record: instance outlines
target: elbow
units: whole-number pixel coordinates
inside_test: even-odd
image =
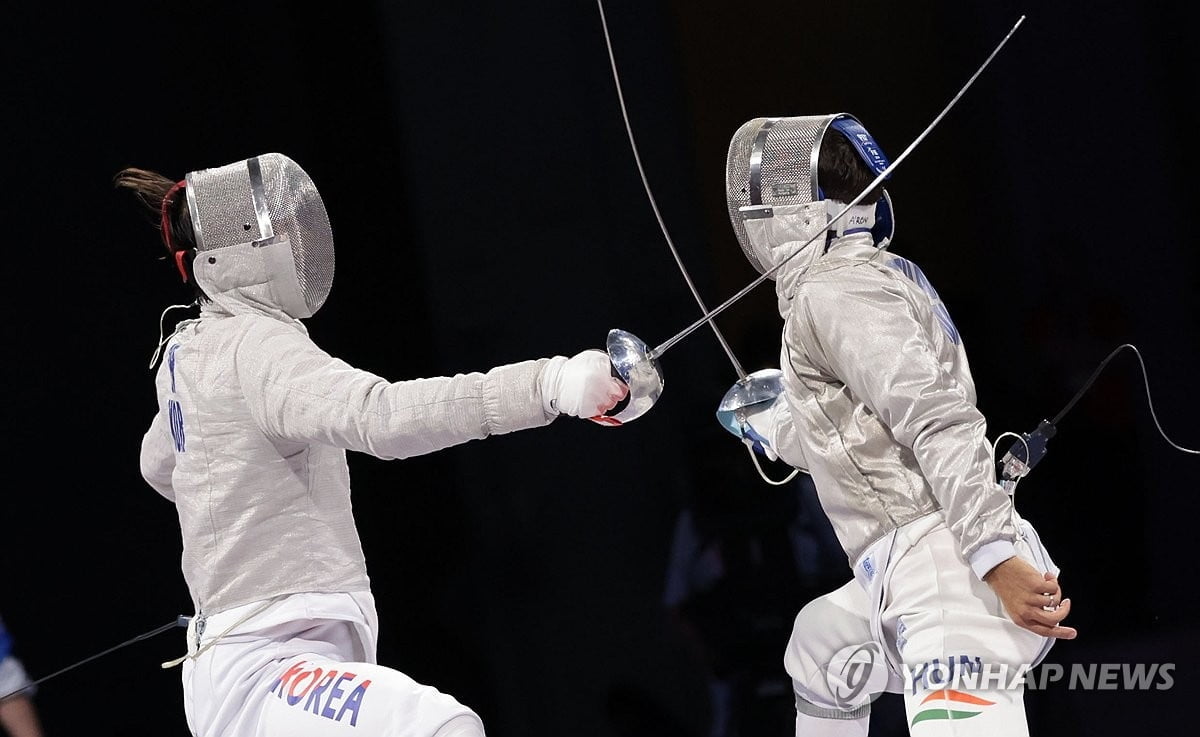
[[[143,460],[140,471],[143,480],[154,490],[169,501],[175,501],[172,479],[172,470],[164,470],[148,463]]]
[[[938,411],[924,412],[919,415],[902,417],[898,423],[893,425],[895,437],[904,444],[915,449],[924,445],[935,445],[939,438],[967,435],[984,430],[984,418],[976,411],[968,411],[945,408]]]

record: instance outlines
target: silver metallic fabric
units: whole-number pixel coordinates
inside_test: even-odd
[[[295,161],[282,154],[270,153],[222,166],[188,173],[186,191],[197,244],[197,265],[231,256],[224,249],[239,248],[242,258],[258,256],[246,250],[264,248],[287,252],[293,267],[292,272],[280,274],[275,299],[286,313],[295,318],[309,317],[321,307],[331,290],[335,265],[332,229],[321,197],[311,178]],[[211,292],[198,273],[201,287],[211,296]],[[282,258],[283,254],[271,254],[266,258]]]
[[[554,417],[544,411],[538,380],[549,359],[520,362],[478,372],[392,382],[331,356],[313,342],[295,310],[320,305],[332,274],[332,246],[323,209],[310,180],[282,156],[258,157],[265,198],[255,196],[253,165],[245,162],[189,175],[189,190],[203,244],[192,267],[211,301],[202,304],[200,318],[182,323],[168,341],[155,379],[158,409],[141,443],[141,474],[153,488],[175,503],[183,539],[182,570],[197,613],[213,614],[243,604],[294,593],[363,592],[371,590],[352,510],[347,450],[387,459],[415,456],[484,437],[548,424]]]
[[[267,314],[226,314],[216,305],[206,305],[200,319],[185,324],[169,342],[155,381],[160,406],[141,444],[142,477],[176,505],[183,539],[182,569],[197,612],[214,613],[233,606],[295,592],[368,591],[370,587],[352,510],[346,450],[388,459],[416,456],[484,437],[548,424],[537,383],[545,359],[500,366],[487,372],[393,382],[351,366],[316,347],[299,321],[285,322]]]
[[[1011,500],[997,483],[985,419],[976,406],[976,394],[962,339],[936,291],[915,263],[877,248],[868,232],[834,238],[828,250],[806,269],[790,262],[781,268],[776,288],[784,324],[781,363],[785,392],[770,435],[771,444],[786,462],[810,470],[821,502],[851,562],[893,529],[924,516],[940,512],[978,575],[1012,553],[1016,538]]]

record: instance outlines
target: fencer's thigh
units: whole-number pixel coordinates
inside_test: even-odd
[[[477,715],[454,698],[388,667],[352,660],[357,650],[353,625],[344,621],[315,622],[301,632],[285,628],[223,638],[193,661],[185,663],[183,678],[188,723],[195,737],[312,737],[344,734],[373,737],[483,737],[484,731]]]
[[[279,665],[274,676],[266,679],[266,698],[262,701],[260,726],[255,737],[313,737],[333,735],[352,735],[400,737],[449,737],[451,721],[459,725],[458,733],[483,737],[483,727],[475,714],[452,697],[392,669],[367,663],[340,662],[316,656],[299,656]]]
[[[952,534],[942,525],[922,538],[896,562],[885,594],[882,626],[892,657],[898,657],[907,673],[904,690],[905,707],[912,733],[928,737],[975,736],[1018,737],[1029,734],[1018,676],[1021,666],[1033,663],[1044,651],[1045,639],[1018,626],[1007,616],[997,595],[978,578],[962,558]],[[967,677],[973,672],[1007,675],[1002,679],[973,682]]]
[[[785,668],[792,678],[797,696],[820,707],[834,709],[843,707],[837,695],[832,693],[828,680],[828,668],[835,655],[846,648],[874,642],[871,627],[872,606],[868,592],[853,578],[837,590],[810,601],[797,615],[785,655]],[[892,692],[899,692],[899,682],[892,676],[885,690]]]
[[[952,533],[943,525],[924,536],[895,563],[884,597],[882,619],[884,635],[892,654],[908,666],[916,666],[936,658],[967,656],[1014,666],[1032,663],[1043,651],[1046,639],[1016,625],[1006,613],[999,598],[986,583],[978,579],[962,557]]]

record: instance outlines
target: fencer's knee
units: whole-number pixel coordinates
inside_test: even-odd
[[[432,737],[486,737],[482,722],[476,714],[471,712],[457,715],[442,725]]]
[[[817,647],[818,635],[822,630],[821,608],[815,599],[802,608],[795,618],[792,633],[787,644],[785,656],[785,668],[794,681],[806,683],[816,678],[823,678],[824,670],[827,664],[823,647]]]
[[[831,681],[830,670],[832,652],[828,643],[819,636],[822,630],[810,627],[820,622],[813,615],[813,611],[806,607],[796,619],[796,625],[789,641],[785,658],[785,670],[791,675],[798,714],[823,719],[838,719],[853,720],[869,715],[869,702],[864,704],[859,700],[850,703],[844,698],[846,694],[837,692],[837,678]]]

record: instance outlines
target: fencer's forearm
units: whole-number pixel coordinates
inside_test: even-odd
[[[986,424],[982,415],[951,388],[935,380],[925,383],[916,383],[913,393],[901,392],[891,398],[891,408],[886,414],[896,422],[890,426],[898,441],[910,447],[919,466],[941,508],[948,527],[958,540],[961,552],[981,578],[991,567],[1015,553],[1016,532],[1011,520],[1011,503],[996,481],[985,434]]]
[[[940,427],[935,423],[920,432],[912,433],[912,450],[942,509],[948,527],[958,540],[961,552],[980,579],[997,564],[1016,554],[1015,544],[1016,532],[1011,520],[1011,502],[995,481],[982,417],[954,422],[954,413],[947,413],[948,424]],[[967,415],[978,414],[970,405],[960,410]]]
[[[12,737],[41,737],[43,733],[36,711],[30,699],[22,695],[0,700],[0,724],[6,733]]]
[[[415,456],[489,436],[547,424],[552,418],[544,412],[537,379],[546,359],[511,364],[480,373],[392,382],[327,355],[301,334],[267,324],[262,330],[250,332],[238,356],[238,377],[252,417],[268,436],[295,441],[316,442],[389,459]]]
[[[332,444],[369,453],[381,458],[402,458],[431,452],[472,440],[545,425],[553,418],[544,412],[537,382],[544,359],[501,366],[485,372],[391,383],[376,383],[364,392],[361,415],[353,411],[341,419],[342,431]],[[352,395],[347,401],[358,407],[358,398]],[[340,423],[335,410],[331,427]]]

